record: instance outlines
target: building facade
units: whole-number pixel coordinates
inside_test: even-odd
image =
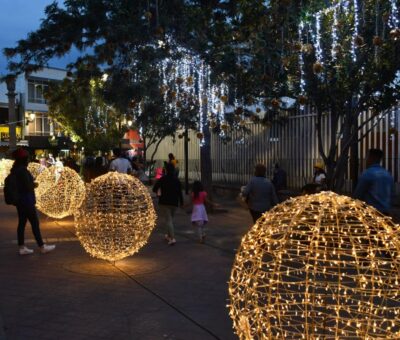
[[[37,154],[64,147],[67,148],[69,142],[57,135],[55,125],[49,117],[47,104],[45,99],[44,94],[50,83],[62,81],[66,76],[66,71],[61,69],[46,67],[39,71],[29,74],[21,74],[16,78],[16,86],[17,142],[18,145],[28,147],[32,152]],[[7,88],[5,83],[0,83],[0,152],[5,153],[8,148],[8,105]]]

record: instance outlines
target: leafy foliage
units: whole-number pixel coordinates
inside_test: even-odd
[[[68,134],[71,135],[73,140],[84,146],[88,151],[101,150],[108,150],[118,143],[120,132],[118,128],[119,117],[115,110],[106,104],[101,96],[102,86],[101,80],[95,79],[88,81],[72,80],[67,78],[61,83],[53,83],[46,94],[48,102],[50,115],[56,122],[59,127]]]

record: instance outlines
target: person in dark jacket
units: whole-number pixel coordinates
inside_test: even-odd
[[[358,181],[357,186],[353,195],[354,197],[363,201],[372,206],[383,214],[388,216],[391,210],[394,193],[394,180],[391,174],[383,167],[380,164],[383,158],[383,151],[379,149],[371,149],[368,151],[367,164],[367,169],[363,172]]]
[[[274,169],[273,177],[272,182],[274,186],[276,192],[278,192],[281,190],[285,190],[287,187],[287,175],[285,171],[280,167],[278,163],[276,163]]]
[[[29,219],[31,225],[33,234],[42,254],[43,253],[47,253],[55,249],[55,245],[45,245],[42,239],[39,225],[39,221],[35,205],[36,202],[34,189],[35,185],[33,178],[29,171],[27,170],[29,155],[27,151],[23,149],[18,149],[12,154],[15,160],[11,170],[16,176],[17,181],[18,199],[16,206],[18,214],[18,227],[17,231],[19,251],[19,255],[28,255],[33,253],[34,251],[25,246],[24,237],[26,223]]]
[[[165,237],[169,245],[174,245],[176,242],[174,234],[174,229],[173,218],[178,206],[183,206],[183,197],[182,192],[181,185],[179,181],[175,175],[175,168],[172,164],[168,163],[166,166],[166,174],[160,179],[156,182],[153,188],[153,192],[157,193],[159,197],[159,211],[161,216],[163,216],[167,230]]]

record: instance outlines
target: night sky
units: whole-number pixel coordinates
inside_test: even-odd
[[[40,26],[41,19],[44,18],[44,11],[45,7],[53,2],[52,0],[0,0],[0,72],[0,76],[5,75],[7,71],[6,67],[7,63],[2,51],[4,47],[11,47],[15,46],[17,41],[25,38],[29,32],[34,31]],[[52,59],[48,66],[64,68],[69,61],[73,58],[70,56],[61,59],[53,60]]]

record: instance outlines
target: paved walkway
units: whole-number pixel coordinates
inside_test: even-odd
[[[163,239],[163,232],[160,227],[156,228],[146,246],[137,254],[114,264],[94,259],[87,255],[75,237],[72,219],[68,218],[58,221],[41,217],[43,237],[58,246],[54,253],[42,255],[36,251],[34,255],[22,257],[17,255],[16,236],[17,217],[14,207],[6,206],[0,196],[0,339],[99,339],[188,339],[192,340],[223,339],[237,339],[233,334],[231,321],[226,307],[228,297],[227,286],[235,251],[251,222],[249,213],[232,202],[226,207],[228,212],[210,215],[210,220],[206,244],[202,245],[197,242],[196,232],[189,222],[190,215],[181,209],[176,217],[177,243],[174,247],[167,246]],[[27,228],[26,237],[34,248],[31,230]]]
[[[14,207],[6,206],[0,196],[0,340],[21,339],[69,339],[145,339],[180,339],[184,340],[235,339],[227,309],[228,297],[227,284],[236,248],[251,224],[250,214],[233,201],[222,201],[227,212],[210,215],[207,239],[204,245],[198,243],[196,231],[189,223],[190,215],[181,209],[176,216],[177,243],[174,247],[167,246],[163,239],[164,231],[158,226],[154,231],[148,243],[138,254],[113,264],[92,258],[86,254],[76,238],[72,219],[68,218],[58,221],[41,216],[42,232],[48,243],[56,243],[58,249],[53,253],[42,255],[36,251],[34,255],[22,257],[17,255],[16,236],[17,217]],[[35,247],[29,226],[26,233],[27,243]],[[400,212],[398,208],[395,213],[399,218]]]

